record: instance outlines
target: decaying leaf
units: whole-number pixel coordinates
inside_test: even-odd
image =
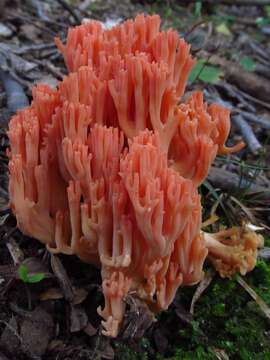
[[[87,315],[85,311],[82,307],[77,305],[78,306],[71,306],[70,319],[70,331],[73,332],[77,332],[82,330],[86,327],[88,323],[88,319]]]
[[[190,308],[190,312],[193,316],[194,312],[194,308],[195,304],[201,296],[202,294],[207,288],[211,283],[215,275],[215,270],[211,268],[205,272],[205,275],[203,279],[198,286],[193,296]]]
[[[123,324],[123,330],[121,334],[121,339],[137,338],[141,337],[150,326],[155,320],[153,313],[149,309],[146,304],[139,299],[132,295],[128,295],[125,300],[127,305],[129,306],[129,310],[126,313]]]
[[[54,324],[53,319],[51,314],[50,314],[41,307],[38,307],[32,312],[30,317],[25,318],[21,326],[21,330],[20,334],[22,339],[22,345],[26,353],[37,356],[42,356],[45,352],[50,341],[53,335],[54,328]]]
[[[54,256],[56,255],[51,255],[51,266],[54,273],[56,277],[63,292],[64,296],[67,301],[72,302],[74,298],[74,294],[71,283],[66,271],[59,258],[60,257]]]
[[[2,347],[6,350],[11,353],[13,350],[13,352],[17,351],[20,346],[22,340],[18,333],[18,325],[15,317],[11,317],[10,321],[7,323],[5,328],[0,338],[0,347]]]

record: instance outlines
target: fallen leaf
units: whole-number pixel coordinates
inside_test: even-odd
[[[73,334],[73,332],[77,332],[83,330],[88,324],[88,318],[86,313],[84,309],[80,306],[71,306],[70,321],[70,330]]]
[[[58,300],[64,298],[62,290],[59,288],[51,287],[53,288],[50,288],[41,294],[39,298],[40,298],[41,301],[54,300]]]
[[[0,344],[4,349],[10,353],[12,353],[17,352],[15,351],[19,349],[21,343],[21,339],[18,333],[18,325],[15,317],[12,317],[6,325],[5,329],[2,333],[0,340]]]
[[[88,291],[83,288],[73,288],[74,296],[73,303],[72,301],[73,305],[77,305],[82,303],[87,297],[88,295]]]
[[[215,83],[220,80],[220,79],[223,75],[223,72],[217,67],[210,65],[206,65],[206,60],[202,59],[199,59],[195,66],[192,70],[189,76],[189,83],[192,84],[196,79],[200,79],[202,81],[206,83]]]
[[[74,293],[72,287],[71,282],[63,265],[62,264],[60,258],[55,255],[51,255],[51,266],[54,273],[56,277],[63,292],[64,296],[67,301],[72,302],[74,298]]]
[[[122,339],[138,338],[142,337],[145,332],[155,320],[153,313],[149,310],[148,306],[138,298],[130,294],[126,297],[125,301],[129,308],[126,312],[122,328],[123,329],[120,335]]]
[[[26,353],[29,353],[36,356],[42,356],[45,352],[50,341],[53,335],[54,329],[54,325],[52,315],[50,314],[41,307],[38,307],[32,312],[30,317],[25,318],[22,324],[20,333],[22,340],[22,344]]]
[[[193,296],[190,308],[190,312],[193,316],[194,312],[194,307],[196,302],[198,301],[202,294],[207,288],[211,283],[215,275],[216,271],[212,268],[205,272],[205,275],[203,279],[199,284]]]
[[[225,22],[224,22],[220,24],[216,27],[216,31],[219,33],[221,33],[227,36],[230,36],[231,35],[231,31],[230,30]]]
[[[97,330],[89,321],[87,325],[83,330],[87,335],[91,337],[97,334]]]
[[[193,318],[192,314],[189,312],[179,303],[174,302],[175,306],[175,312],[178,318],[184,323],[190,325],[192,324]]]

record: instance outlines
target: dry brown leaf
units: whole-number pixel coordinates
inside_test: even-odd
[[[59,288],[51,287],[53,288],[50,288],[44,292],[40,294],[40,297],[39,297],[41,301],[54,300],[58,300],[64,298],[62,290]]]

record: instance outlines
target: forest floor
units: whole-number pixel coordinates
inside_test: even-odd
[[[0,1],[0,360],[39,359],[172,359],[188,359],[192,360],[219,359],[266,360],[270,358],[270,125],[270,4],[262,6],[260,1],[250,1],[251,5],[223,5],[218,1],[142,1],[90,0],[80,1],[48,0]],[[199,60],[189,79],[187,90],[202,89],[208,102],[218,102],[230,108],[232,113],[232,129],[228,144],[234,144],[244,137],[247,146],[239,153],[226,157],[218,156],[208,177],[201,187],[204,220],[214,213],[219,217],[218,223],[210,226],[209,231],[218,231],[220,224],[228,226],[240,225],[244,222],[256,225],[265,237],[265,247],[259,251],[259,258],[256,268],[244,278],[236,276],[231,279],[221,279],[207,263],[205,268],[206,276],[201,284],[186,288],[180,288],[173,303],[167,311],[161,314],[140,339],[129,339],[124,335],[112,341],[101,336],[100,319],[95,310],[103,301],[99,271],[74,257],[52,256],[38,242],[23,235],[16,227],[16,221],[8,206],[8,160],[5,154],[9,144],[6,132],[9,119],[16,110],[31,102],[31,89],[36,82],[44,82],[54,87],[67,72],[62,58],[54,44],[54,36],[60,36],[64,41],[69,26],[77,25],[84,18],[98,19],[108,26],[143,12],[160,14],[163,28],[174,27],[192,46],[192,52]],[[128,316],[135,323],[141,315],[135,304],[129,304]]]

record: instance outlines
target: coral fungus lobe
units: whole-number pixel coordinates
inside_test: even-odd
[[[56,38],[56,44],[63,55],[70,74],[66,76],[56,89],[40,84],[33,88],[33,100],[31,106],[17,113],[10,121],[8,134],[10,141],[9,163],[10,177],[10,203],[21,231],[45,244],[52,253],[76,254],[83,260],[101,268],[105,306],[97,311],[103,319],[103,334],[114,337],[118,335],[125,313],[125,296],[130,292],[135,294],[155,312],[168,308],[179,286],[197,283],[202,279],[204,261],[208,252],[224,276],[238,270],[244,273],[255,267],[257,238],[239,234],[236,244],[225,244],[220,234],[206,235],[201,232],[201,203],[197,188],[205,179],[217,153],[226,153],[239,149],[239,145],[229,150],[225,145],[230,129],[229,111],[217,104],[207,105],[203,100],[203,92],[195,92],[184,104],[181,100],[189,73],[195,62],[189,52],[190,46],[173,30],[160,31],[160,19],[157,15],[149,16],[139,15],[133,20],[129,20],[109,30],[104,30],[99,22],[91,21],[69,30],[65,46]],[[232,249],[237,249],[237,253],[229,255]]]

